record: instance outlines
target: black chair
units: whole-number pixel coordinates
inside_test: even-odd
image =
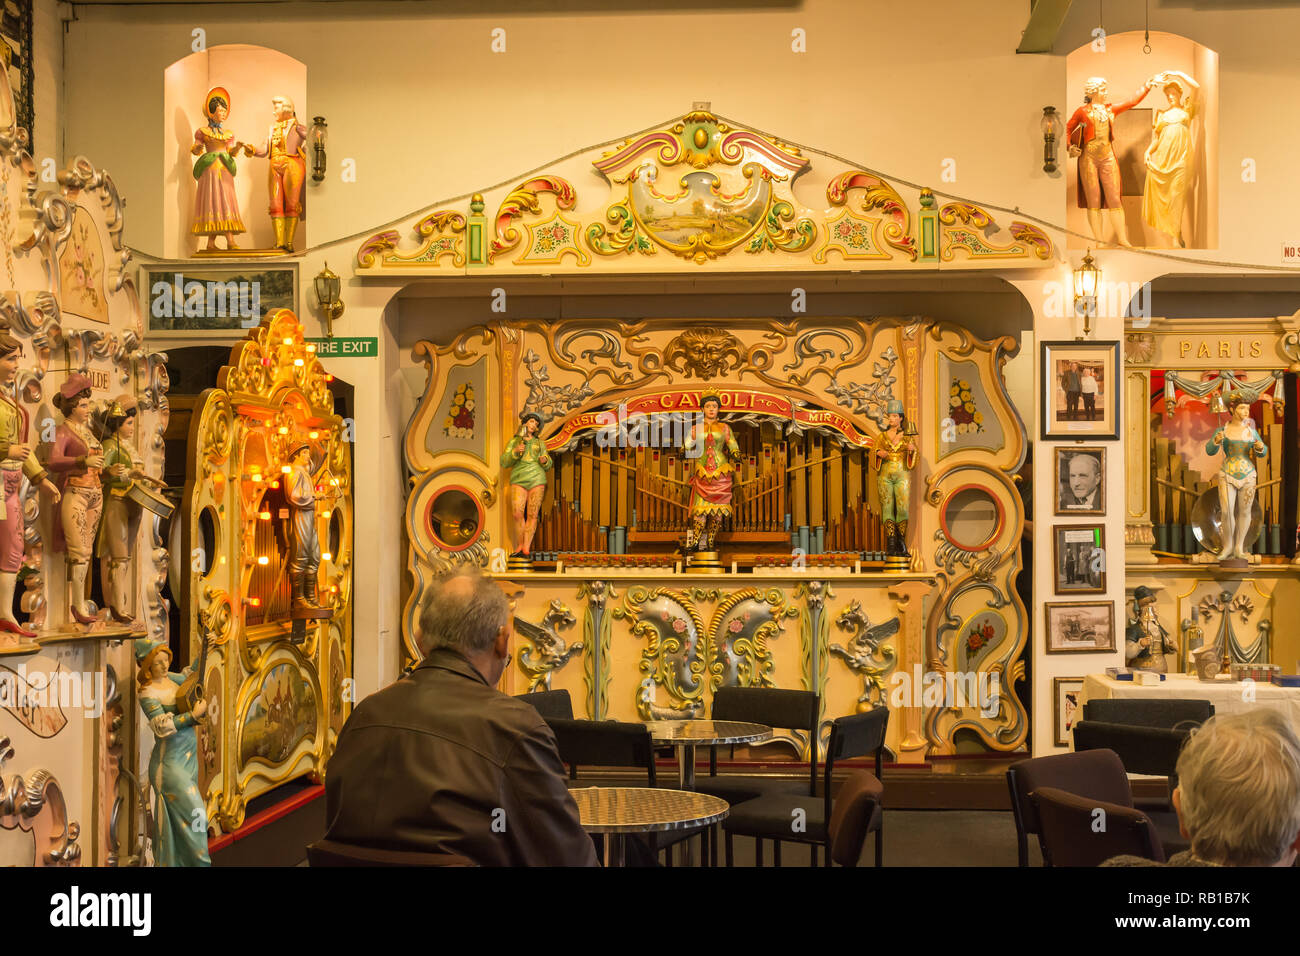
[[[818,722],[819,698],[814,692],[768,688],[720,687],[714,695],[711,716],[714,720],[759,723],[776,729],[804,731],[810,741],[815,741]],[[815,746],[810,748],[811,754],[807,784],[789,777],[736,774],[717,774],[717,746],[710,748],[710,775],[696,784],[697,791],[722,798],[734,805],[771,793],[806,793],[811,796],[816,794],[818,760]]]
[[[573,719],[574,715],[571,698],[568,689],[537,691],[516,696],[516,699],[532,704],[543,718],[556,718]]]
[[[1216,713],[1214,706],[1209,700],[1172,698],[1113,698],[1088,700],[1083,706],[1083,720],[1109,723],[1173,729],[1202,724]]]
[[[1144,813],[1131,807],[1082,797],[1057,788],[1043,787],[1030,793],[1041,824],[1040,839],[1054,866],[1093,867],[1119,855],[1132,855],[1164,863],[1165,855],[1153,823]],[[1104,812],[1104,826],[1098,827],[1099,811]]]
[[[309,867],[417,867],[476,866],[473,861],[461,855],[392,850],[364,847],[323,839],[306,847]]]
[[[1046,787],[1056,788],[1097,803],[1106,803],[1133,808],[1132,795],[1125,769],[1117,754],[1108,750],[1066,753],[1019,761],[1009,767],[1006,773],[1017,832],[1018,862],[1021,867],[1028,866],[1028,834],[1038,835],[1045,866],[1053,866],[1049,851],[1042,839],[1042,829],[1037,807],[1029,794]]]
[[[876,775],[865,771],[853,771],[836,794],[828,829],[831,861],[846,867],[856,867],[872,823],[878,815],[883,795],[883,785]]]
[[[760,796],[733,807],[723,825],[726,838],[726,866],[734,865],[733,836],[740,835],[753,837],[756,842],[756,863],[761,866],[763,861],[762,840],[774,840],[774,864],[780,865],[782,840],[813,845],[813,864],[817,862],[816,847],[824,847],[827,852],[825,866],[832,864],[829,823],[833,815],[831,791],[834,765],[837,760],[874,755],[876,781],[880,779],[883,763],[883,752],[889,714],[887,708],[879,707],[865,713],[838,718],[833,722],[826,756],[821,797],[777,793]],[[866,831],[875,833],[875,866],[883,864],[883,805],[877,791]],[[804,828],[800,831],[794,828],[801,819]]]

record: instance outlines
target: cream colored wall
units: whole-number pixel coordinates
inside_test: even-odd
[[[64,72],[63,57],[63,29],[61,15],[64,4],[51,2],[38,2],[33,5],[33,44],[35,139],[31,147],[32,155],[39,161],[47,157],[56,158],[56,165],[61,166],[63,157],[62,118],[64,114],[63,91]]]
[[[312,108],[330,120],[330,174],[324,185],[309,187],[312,248],[303,260],[304,287],[326,257],[344,275],[347,312],[339,333],[381,337],[381,357],[358,371],[358,434],[358,469],[357,616],[358,690],[363,694],[396,674],[393,632],[397,617],[400,537],[368,533],[396,529],[403,397],[395,382],[409,362],[385,327],[384,309],[394,290],[346,278],[359,239],[411,211],[491,186],[580,149],[660,123],[705,100],[720,114],[853,160],[894,178],[1062,224],[1066,215],[1064,173],[1042,173],[1039,121],[1044,104],[1068,108],[1064,53],[1089,41],[1097,10],[1075,5],[1052,56],[1013,53],[1029,11],[1023,0],[995,0],[861,5],[847,0],[809,0],[796,6],[737,11],[598,12],[539,16],[511,13],[434,18],[431,5],[406,3],[80,7],[67,39],[68,76],[63,121],[68,153],[85,152],[111,170],[130,203],[126,238],[143,251],[163,252],[163,136],[163,69],[191,51],[193,29],[204,28],[207,44],[255,43],[274,47],[306,64]],[[1241,14],[1162,5],[1154,26],[1199,41],[1220,54],[1220,220],[1218,252],[1197,254],[1234,262],[1275,263],[1300,209],[1300,193],[1293,172],[1300,130],[1281,118],[1300,90],[1293,38],[1300,33],[1300,9],[1264,8]],[[1034,623],[1036,750],[1051,749],[1051,675],[1075,675],[1119,659],[1044,656],[1041,651],[1042,601],[1051,588],[1039,559]],[[1108,249],[1099,256],[1107,280],[1125,281],[1204,268]],[[1044,280],[1068,278],[1068,264],[1015,281],[1040,316],[1036,338],[1072,338],[1067,321],[1046,319]],[[1123,555],[1122,451],[1109,455],[1107,541],[1111,553]],[[1036,460],[1038,555],[1050,554],[1050,446],[1041,447]],[[1112,34],[1141,27],[1139,5],[1107,4],[1107,28]],[[1123,592],[1122,560],[1115,560],[1107,577],[1119,624]],[[1017,400],[1025,394],[1024,354],[1009,369]],[[1037,401],[1020,406],[1032,438],[1039,432]],[[1241,160],[1248,155],[1257,163],[1257,183],[1241,182]],[[490,30],[505,28],[506,53],[492,53]],[[1119,320],[1101,320],[1098,336],[1120,338]],[[357,182],[340,182],[342,160],[355,160]],[[941,182],[943,160],[956,160],[956,181]],[[790,51],[795,29],[804,31],[807,53]],[[368,646],[371,619],[384,637]],[[304,321],[316,317],[304,292]],[[373,404],[360,396],[374,382]]]

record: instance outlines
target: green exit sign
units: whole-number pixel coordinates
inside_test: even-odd
[[[316,345],[316,352],[319,357],[377,357],[378,351],[378,337],[335,337],[331,338],[309,338],[305,340]]]

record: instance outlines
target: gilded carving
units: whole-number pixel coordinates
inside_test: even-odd
[[[847,667],[862,679],[862,693],[858,699],[858,711],[864,711],[887,705],[885,682],[887,674],[895,667],[897,653],[893,647],[881,644],[887,639],[897,634],[900,628],[900,620],[897,616],[880,624],[872,625],[858,600],[854,600],[837,618],[837,626],[851,635],[845,645],[829,644],[830,653],[843,659]]]
[[[527,693],[542,689],[550,690],[552,673],[564,667],[575,653],[581,653],[584,647],[583,640],[569,646],[558,632],[560,627],[572,627],[576,622],[576,618],[569,608],[558,600],[552,600],[540,623],[528,621],[517,615],[513,617],[515,630],[530,643],[521,647],[518,657],[518,666],[528,679]]]

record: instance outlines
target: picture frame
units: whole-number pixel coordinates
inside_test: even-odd
[[[1120,378],[1120,344],[1118,340],[1100,341],[1045,341],[1040,344],[1042,411],[1041,440],[1118,440],[1120,416],[1119,388]],[[1065,386],[1079,385],[1078,392]]]
[[[1101,524],[1088,525],[1059,525],[1053,528],[1053,571],[1056,594],[1085,594],[1104,593],[1106,589],[1105,531]]]
[[[1056,746],[1067,747],[1071,744],[1069,735],[1073,725],[1081,716],[1080,698],[1084,681],[1082,677],[1053,677],[1053,714],[1054,742]]]
[[[1055,500],[1054,515],[1092,515],[1101,516],[1106,513],[1106,448],[1102,446],[1059,446],[1054,449]]]
[[[1093,653],[1114,652],[1117,648],[1114,607],[1113,602],[1046,602],[1045,607],[1045,649],[1047,654]]]
[[[139,282],[140,297],[147,338],[223,340],[236,341],[246,336],[249,329],[257,327],[269,310],[286,307],[298,315],[299,285],[298,263],[232,262],[212,263],[183,260],[148,263],[141,267]]]

